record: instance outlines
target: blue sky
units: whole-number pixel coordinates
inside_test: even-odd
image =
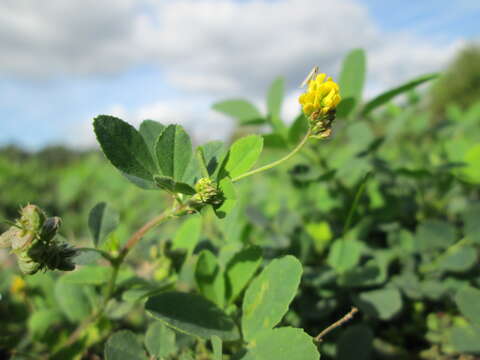
[[[91,118],[100,113],[109,113],[122,117],[134,124],[146,117],[185,125],[198,140],[224,138],[232,128],[231,122],[208,109],[213,101],[230,97],[246,97],[262,108],[264,90],[277,74],[287,78],[288,90],[284,112],[286,117],[292,117],[297,111],[295,86],[315,63],[334,76],[338,71],[342,57],[352,47],[365,47],[369,55],[368,96],[424,72],[441,69],[467,41],[478,39],[478,20],[480,16],[480,4],[477,0],[465,1],[430,0],[426,1],[337,0],[329,3],[318,0],[247,0],[204,0],[160,1],[106,0],[99,5],[95,0],[51,0],[43,5],[33,0],[5,0],[0,5],[0,45],[3,53],[0,62],[0,145],[13,143],[32,149],[59,143],[81,148],[96,144],[91,129]]]

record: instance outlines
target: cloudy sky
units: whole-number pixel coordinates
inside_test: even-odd
[[[100,113],[117,115],[135,125],[147,117],[167,123],[182,123],[199,140],[224,138],[232,128],[232,122],[209,109],[213,102],[230,97],[246,97],[262,108],[266,89],[275,76],[282,75],[287,79],[287,100],[284,107],[285,117],[290,118],[298,112],[296,101],[298,85],[314,64],[318,64],[322,71],[337,76],[343,56],[352,48],[366,48],[368,56],[368,97],[419,74],[440,70],[465,43],[479,39],[480,2],[476,0],[426,0],[414,1],[392,0],[134,0],[0,0],[0,144],[15,143],[34,150],[48,144],[66,144],[76,147],[92,146],[95,142],[91,126],[91,118]]]

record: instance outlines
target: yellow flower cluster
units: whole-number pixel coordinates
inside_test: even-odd
[[[299,101],[302,106],[302,110],[306,116],[310,116],[314,113],[318,114],[318,116],[324,115],[335,109],[341,99],[338,84],[333,81],[331,77],[328,77],[325,81],[326,75],[322,73],[308,81],[308,87],[307,92],[303,94],[299,97]]]

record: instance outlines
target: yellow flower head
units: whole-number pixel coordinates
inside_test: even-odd
[[[338,84],[333,81],[331,77],[326,78],[326,74],[321,73],[319,74],[313,74],[313,77],[307,82],[308,86],[307,91],[299,97],[299,101],[302,106],[302,109],[305,115],[309,117],[314,113],[319,116],[325,115],[336,108],[341,99]]]
[[[10,288],[11,293],[17,295],[23,293],[23,292],[26,287],[26,283],[21,276],[14,276],[11,283]]]

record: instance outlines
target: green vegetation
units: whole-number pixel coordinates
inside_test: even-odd
[[[432,94],[431,105],[435,116],[444,116],[450,105],[456,105],[464,110],[477,103],[480,97],[480,45],[471,45],[461,51],[440,80],[433,88]]]
[[[243,126],[257,132],[227,145],[215,141],[193,148],[188,135],[179,125],[164,126],[147,119],[138,130],[115,117],[97,116],[94,126],[104,154],[95,152],[79,154],[59,150],[29,155],[7,148],[0,156],[1,218],[16,219],[19,206],[31,202],[45,209],[48,216],[62,216],[61,236],[81,251],[74,272],[49,271],[25,276],[16,268],[14,256],[1,253],[0,302],[0,354],[13,354],[13,359],[141,359],[284,360],[353,359],[474,359],[480,355],[480,221],[480,103],[448,105],[442,124],[432,118],[435,113],[423,101],[391,102],[436,78],[434,74],[422,76],[390,90],[367,102],[363,100],[366,58],[362,50],[355,50],[346,58],[340,78],[341,101],[330,138],[304,140],[313,125],[301,114],[291,123],[280,117],[284,80],[276,78],[267,94],[267,114],[263,114],[246,100],[226,100],[213,106],[237,122],[240,133]],[[344,317],[341,325],[328,328]]]

